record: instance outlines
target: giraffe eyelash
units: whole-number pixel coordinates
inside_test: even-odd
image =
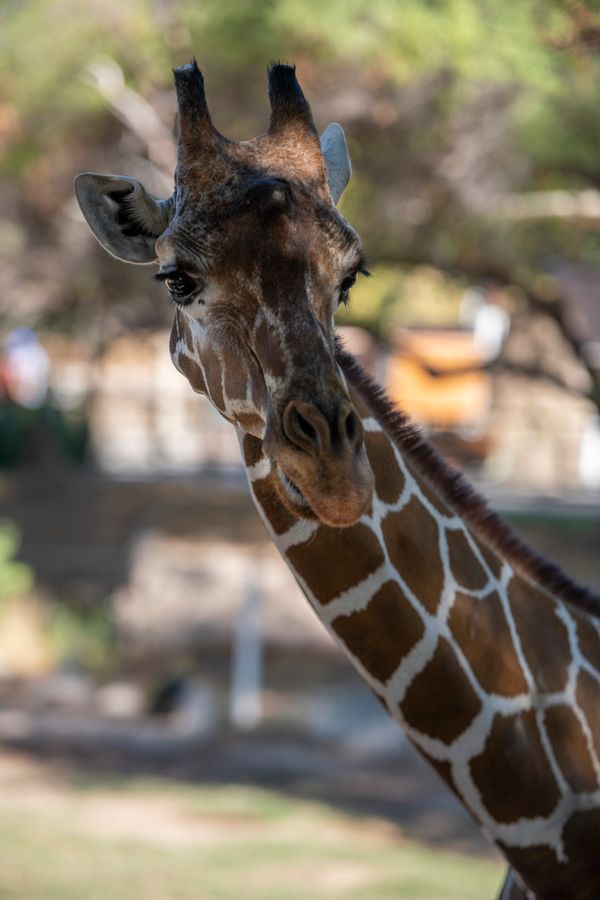
[[[359,274],[370,277],[370,273],[363,258],[361,260],[357,267],[342,280],[339,287],[339,302],[347,308],[349,305],[350,299],[349,294],[356,281]]]
[[[152,276],[154,280],[161,282],[174,278],[181,274],[187,274],[182,269],[174,268],[170,269],[156,273]]]

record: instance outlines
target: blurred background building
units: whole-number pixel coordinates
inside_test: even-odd
[[[452,463],[465,471],[538,549],[565,566],[574,577],[600,590],[600,152],[600,16],[592,0],[524,0],[517,4],[476,0],[343,2],[198,0],[33,0],[0,8],[0,723],[0,740],[8,746],[84,758],[140,759],[162,771],[152,752],[200,754],[208,742],[250,732],[265,739],[263,770],[251,753],[234,763],[259,782],[302,767],[293,740],[359,754],[366,772],[407,751],[316,621],[269,543],[248,498],[233,431],[173,368],[168,355],[169,303],[151,268],[121,265],[99,248],[84,223],[71,190],[73,175],[86,170],[136,175],[159,197],[171,193],[176,110],[170,69],[196,55],[204,72],[211,111],[220,130],[238,140],[254,136],[267,126],[266,63],[274,57],[294,61],[320,129],[336,119],[345,129],[355,171],[340,208],[363,237],[373,277],[359,281],[337,319],[343,340]],[[436,831],[420,807],[403,807],[401,795],[378,810],[397,822],[405,812],[420,840]],[[465,825],[450,817],[439,833],[450,842]],[[352,801],[367,804],[370,787]]]

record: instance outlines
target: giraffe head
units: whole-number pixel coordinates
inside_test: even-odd
[[[195,62],[175,71],[179,116],[178,158],[173,197],[164,201],[155,200],[136,179],[86,173],[76,178],[75,189],[84,215],[99,242],[116,258],[135,263],[159,262],[158,278],[165,282],[175,311],[170,350],[175,364],[197,391],[206,395],[221,414],[241,430],[263,441],[263,449],[277,467],[276,488],[289,511],[336,526],[352,525],[369,508],[374,480],[364,451],[362,426],[335,358],[333,315],[364,265],[359,237],[334,207],[351,173],[342,128],[331,124],[319,141],[310,110],[291,66],[275,65],[269,70],[270,124],[267,134],[241,143],[224,138],[212,124],[205,99],[203,78]]]

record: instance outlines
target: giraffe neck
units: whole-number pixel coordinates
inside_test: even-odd
[[[366,449],[376,480],[371,510],[354,527],[337,529],[291,515],[281,503],[273,485],[276,474],[257,437],[243,436],[242,450],[253,497],[275,543],[319,617],[341,645],[366,682],[513,865],[534,893],[568,867],[576,846],[600,825],[600,716],[598,712],[600,635],[597,619],[556,598],[551,590],[521,573],[434,489],[409,453],[403,454],[389,434],[385,417],[358,384],[351,385],[352,400],[364,424]]]

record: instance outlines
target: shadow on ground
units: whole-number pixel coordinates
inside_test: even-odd
[[[134,735],[118,730],[99,732],[98,727],[52,728],[47,723],[26,738],[4,740],[5,747],[67,770],[76,777],[111,779],[153,777],[184,783],[211,785],[251,785],[279,791],[292,797],[319,801],[358,817],[385,819],[399,828],[403,836],[443,849],[481,856],[493,856],[494,852],[477,827],[438,777],[400,736],[398,752],[374,755],[357,752],[339,745],[263,733],[252,736],[241,736],[233,733],[208,740],[163,733],[162,739],[141,729]]]

